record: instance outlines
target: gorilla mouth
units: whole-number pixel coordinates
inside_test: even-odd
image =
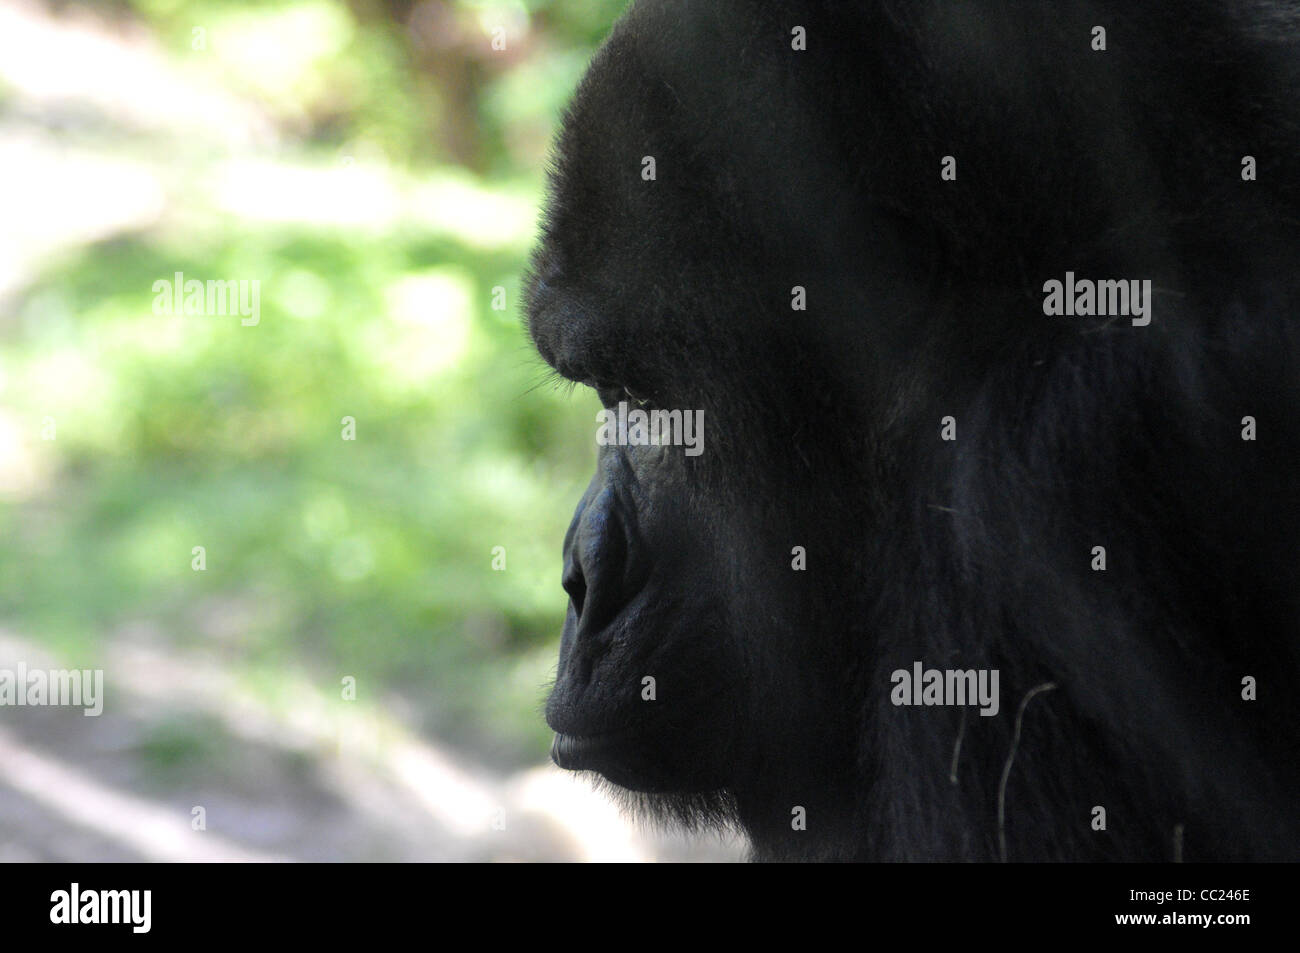
[[[567,771],[587,771],[594,767],[594,763],[601,761],[601,754],[613,754],[617,744],[618,735],[603,735],[580,737],[573,735],[561,735],[556,731],[555,740],[551,742],[551,760]]]
[[[631,746],[631,736],[625,732],[614,732],[591,736],[570,735],[556,732],[551,751],[551,758],[557,766],[566,770],[599,770],[602,761],[606,762]]]
[[[662,793],[678,791],[686,787],[661,761],[653,756],[647,748],[643,736],[633,732],[622,731],[593,735],[571,735],[557,732],[553,741],[551,755],[553,762],[562,769],[574,771],[593,771],[620,787],[645,793]]]

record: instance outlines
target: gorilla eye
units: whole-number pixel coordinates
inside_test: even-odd
[[[646,396],[640,391],[624,385],[609,384],[597,381],[586,381],[585,383],[596,391],[604,405],[612,407],[624,401],[643,407],[650,403],[650,397]]]
[[[640,396],[630,388],[625,386],[622,391],[626,398],[640,406],[645,406],[650,402],[650,397]]]

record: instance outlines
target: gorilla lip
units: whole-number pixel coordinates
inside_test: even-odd
[[[593,762],[603,754],[617,749],[631,735],[626,732],[612,732],[598,735],[576,736],[557,732],[553,741],[551,752],[552,759],[557,766],[566,770],[581,770],[594,768]]]
[[[681,789],[681,779],[664,774],[662,760],[637,746],[637,740],[646,737],[639,732],[620,731],[593,735],[577,736],[557,732],[552,745],[551,755],[554,763],[562,769],[573,771],[593,771],[618,786],[647,793],[665,793]]]

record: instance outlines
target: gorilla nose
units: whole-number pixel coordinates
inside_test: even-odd
[[[579,506],[565,542],[562,586],[570,598],[579,631],[594,632],[605,626],[632,597],[642,582],[632,570],[634,560],[630,558],[632,547],[629,524],[630,515],[621,511],[615,493],[608,487],[594,485]]]

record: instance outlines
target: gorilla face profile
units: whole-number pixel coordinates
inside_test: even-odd
[[[1300,638],[1297,327],[1300,281],[1300,15],[1279,2],[948,2],[636,2],[595,58],[564,119],[528,292],[528,326],[541,357],[563,376],[594,388],[608,411],[593,477],[565,540],[563,585],[570,598],[548,717],[558,766],[598,773],[642,809],[691,825],[738,824],[761,859],[1295,859],[1300,849]]]

